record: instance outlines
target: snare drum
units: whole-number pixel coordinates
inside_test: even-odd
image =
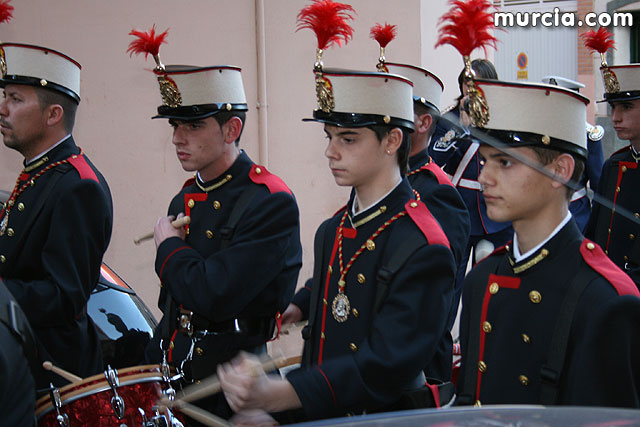
[[[154,415],[152,408],[162,397],[162,391],[168,389],[169,385],[163,378],[159,365],[142,365],[116,370],[93,376],[53,391],[50,396],[44,396],[36,402],[36,415],[39,427],[60,427],[59,419],[68,419],[68,427],[81,426],[142,426],[144,420],[141,409],[148,420]]]

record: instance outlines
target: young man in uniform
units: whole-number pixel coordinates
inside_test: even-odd
[[[604,97],[611,107],[611,121],[619,139],[629,141],[629,145],[614,153],[604,164],[597,194],[613,203],[613,208],[594,203],[585,235],[592,239],[602,247],[614,263],[628,274],[640,288],[640,197],[638,197],[638,187],[640,183],[640,114],[640,64],[628,64],[630,65],[609,66],[617,78],[618,87],[610,87],[605,84],[606,90]],[[632,218],[621,215],[619,208],[624,208]]]
[[[99,278],[101,262],[110,240],[112,228],[112,202],[109,189],[104,178],[76,144],[71,134],[79,101],[80,65],[65,54],[43,47],[9,43],[0,45],[0,58],[5,66],[0,84],[4,89],[4,98],[0,106],[0,126],[5,146],[17,151],[25,157],[25,165],[8,200],[0,212],[0,276],[25,313],[36,336],[40,361],[49,360],[54,364],[81,377],[87,377],[103,370],[99,340],[94,326],[86,313],[87,301]],[[35,374],[37,388],[67,384],[66,380],[41,368]]]
[[[447,238],[427,206],[418,199],[405,176],[409,149],[409,134],[413,129],[413,105],[411,82],[402,77],[392,74],[326,70],[317,74],[316,81],[319,89],[318,106],[311,120],[323,123],[327,141],[326,156],[336,184],[353,188],[348,204],[322,224],[316,233],[314,257],[315,269],[311,285],[298,293],[295,300],[310,322],[303,335],[306,339],[301,368],[289,372],[285,380],[275,376],[254,376],[255,361],[245,358],[220,367],[218,373],[226,396],[235,411],[254,409],[272,412],[301,408],[305,420],[416,406],[401,400],[412,390],[422,393],[420,407],[431,396],[422,373],[426,360],[435,365],[434,356],[448,333],[447,322],[453,299],[455,263]],[[450,355],[446,367],[437,367],[441,373],[452,368]],[[440,398],[446,402],[448,397],[442,392]]]
[[[449,327],[452,327],[457,313],[462,284],[467,267],[470,226],[469,212],[461,196],[444,171],[431,158],[427,150],[438,121],[440,100],[444,86],[439,78],[425,69],[411,65],[388,62],[384,62],[384,66],[389,73],[405,76],[413,82],[414,118],[414,131],[411,135],[411,149],[409,155],[409,170],[407,174],[410,184],[420,195],[421,199],[439,222],[448,238],[456,263],[457,270],[454,303],[449,318]]]
[[[148,360],[154,362],[165,361],[176,367],[184,367],[187,379],[196,381],[215,373],[217,364],[227,361],[242,350],[258,354],[266,354],[266,342],[273,336],[278,316],[287,306],[294,292],[301,263],[298,207],[292,192],[281,179],[262,166],[256,165],[238,145],[243,128],[247,107],[240,68],[229,66],[194,67],[190,66],[159,66],[155,71],[160,85],[163,102],[154,118],[167,118],[173,129],[173,141],[178,159],[185,171],[195,172],[171,202],[167,216],[159,219],[154,229],[157,251],[155,268],[162,285],[159,301],[163,316],[147,349]],[[226,403],[219,401],[203,404],[220,416],[230,416]],[[175,217],[189,216],[192,220],[186,227],[175,228],[171,223]]]
[[[462,365],[457,385],[458,404],[516,404],[637,406],[639,373],[631,364],[621,367],[617,375],[609,375],[620,360],[630,360],[627,343],[634,341],[640,332],[633,311],[639,309],[638,291],[631,280],[609,260],[598,245],[584,238],[567,208],[573,191],[566,184],[579,182],[587,152],[585,126],[587,98],[569,90],[550,85],[513,83],[477,79],[476,85],[488,108],[487,122],[478,128],[478,134],[492,139],[478,148],[484,164],[479,177],[489,217],[496,221],[511,221],[515,232],[513,241],[478,264],[467,276],[464,283],[461,328]],[[611,317],[619,319],[618,326],[603,333]],[[621,342],[620,350],[614,350],[604,342]]]

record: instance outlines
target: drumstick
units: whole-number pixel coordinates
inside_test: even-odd
[[[190,402],[217,393],[221,390],[221,385],[216,375],[215,374],[197,384],[192,385],[185,388],[181,397],[176,399],[173,401],[163,400],[162,403],[170,407],[185,402]],[[293,356],[295,357],[285,358],[269,359],[260,363],[264,372],[268,372],[298,363],[300,363],[302,356]]]
[[[67,380],[72,383],[79,382],[83,380],[82,378],[65,370],[54,365],[49,361],[44,361],[42,365],[44,369],[53,372]]]
[[[190,218],[189,216],[185,216],[183,217],[175,220],[170,224],[172,224],[174,228],[179,228],[184,226],[190,223]],[[137,245],[146,240],[148,240],[154,237],[154,232],[150,232],[146,234],[134,239],[134,243]]]
[[[184,402],[179,403],[181,404],[174,404],[174,407],[180,410],[181,413],[190,417],[195,420],[200,422],[207,426],[222,427],[229,427],[233,425],[229,422],[217,416],[194,405]]]

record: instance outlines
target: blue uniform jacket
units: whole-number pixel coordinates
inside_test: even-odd
[[[50,360],[53,364],[84,378],[103,371],[99,339],[93,323],[86,314],[86,304],[98,280],[103,256],[111,237],[113,215],[111,195],[105,179],[75,144],[71,136],[43,157],[44,162],[35,162],[35,169],[28,168],[20,176],[19,186],[34,180],[17,198],[9,213],[6,231],[0,238],[0,276],[24,311],[36,336],[41,360]],[[68,382],[57,375],[43,369],[35,374],[37,388],[47,387],[51,381],[55,385],[63,385]],[[48,170],[36,178],[39,173],[53,163],[66,160],[71,162]],[[5,220],[6,208],[0,211],[0,223]],[[49,182],[53,182],[51,190],[47,190]]]
[[[588,283],[578,298],[570,329],[563,370],[560,374],[556,404],[564,405],[628,406],[637,407],[640,403],[638,392],[640,379],[639,362],[623,363],[638,357],[630,353],[640,329],[632,310],[639,307],[638,291],[631,280],[612,264],[597,245],[585,239],[572,219],[548,242],[533,255],[517,263],[513,262],[512,247],[496,252],[478,264],[465,278],[461,324],[462,363],[457,385],[458,404],[536,404],[541,403],[541,370],[548,360],[551,341],[564,299],[573,283],[581,278]],[[610,329],[612,316],[618,319],[618,327]],[[471,341],[472,331],[480,331],[476,339]],[[631,307],[625,302],[626,298],[632,298]]]
[[[431,376],[451,376],[451,338],[447,328],[448,315],[452,304],[455,268],[454,260],[443,232],[424,204],[417,202],[412,206],[413,191],[406,179],[379,203],[354,217],[348,217],[344,223],[343,262],[345,266],[360,247],[366,247],[347,273],[344,293],[350,302],[347,319],[341,322],[334,317],[332,307],[337,295],[340,272],[337,232],[345,211],[341,210],[327,222],[324,235],[321,253],[315,253],[315,263],[321,262],[318,299],[309,302],[317,307],[315,318],[310,319],[311,331],[305,344],[304,357],[309,356],[311,363],[289,373],[287,377],[301,401],[307,417],[312,419],[340,416],[350,412],[376,411],[398,400],[404,387],[411,383],[426,365]],[[424,242],[389,281],[388,291],[378,312],[373,312],[378,273],[409,234],[424,233]],[[296,294],[295,304],[308,309],[310,303],[299,302],[310,299],[310,289],[306,286]],[[404,211],[410,211],[390,224],[373,239],[374,233],[386,222]],[[448,354],[438,356],[441,348],[448,349]],[[353,197],[345,209],[351,212]]]

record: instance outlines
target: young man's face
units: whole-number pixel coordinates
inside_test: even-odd
[[[633,145],[640,147],[640,100],[633,100],[629,101],[611,102],[611,118],[613,126],[619,138],[623,140],[628,140],[635,144]]]
[[[22,154],[26,157],[30,156],[30,151],[32,151],[32,147],[37,146],[38,141],[42,139],[46,128],[46,114],[41,110],[36,90],[34,87],[23,85],[7,85],[4,90],[4,97],[0,105],[0,132],[2,133],[4,144],[8,147],[14,149]]]
[[[381,170],[388,166],[389,155],[385,151],[385,144],[379,140],[373,130],[366,128],[343,128],[325,124],[325,131],[328,142],[325,155],[329,160],[329,166],[336,182],[340,186],[349,186],[358,187],[364,184],[373,183]]]
[[[219,163],[225,152],[230,147],[225,142],[223,130],[216,120],[212,116],[202,119],[187,121],[174,119],[170,119],[169,122],[173,129],[173,136],[172,141],[176,149],[177,157],[185,171],[199,171],[205,180],[215,178],[216,175],[208,177],[209,172],[216,170]]]
[[[502,222],[524,220],[533,220],[542,212],[543,207],[549,203],[550,178],[497,149],[483,144],[478,150],[483,164],[478,180],[484,186],[483,194],[487,207],[487,214],[492,220]],[[540,161],[536,153],[528,147],[507,149],[530,160],[534,163],[539,163]]]

